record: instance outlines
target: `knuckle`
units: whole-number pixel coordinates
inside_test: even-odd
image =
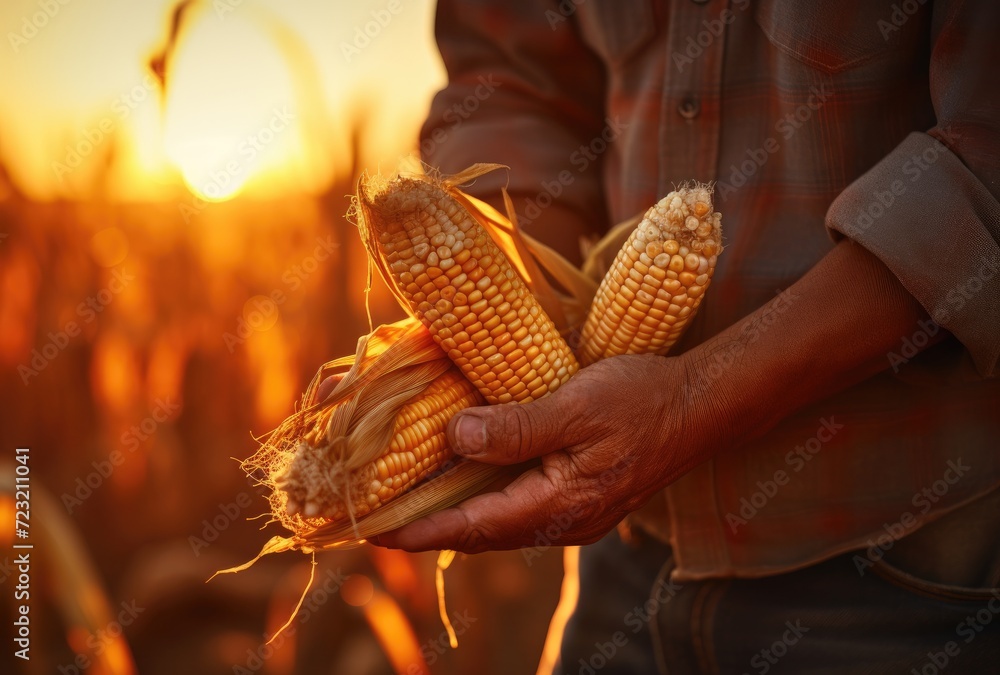
[[[478,553],[487,549],[487,538],[478,526],[469,526],[459,537],[457,543],[456,550],[465,553]]]
[[[518,404],[510,404],[503,418],[501,446],[507,459],[518,461],[530,457],[530,452],[532,445],[533,421],[524,407]]]
[[[606,499],[603,491],[594,489],[583,489],[577,494],[576,505],[577,510],[580,514],[580,521],[589,522],[601,516],[606,510]]]

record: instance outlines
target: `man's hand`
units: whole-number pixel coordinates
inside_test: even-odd
[[[708,457],[714,419],[708,407],[690,398],[685,359],[654,356],[624,356],[607,359],[582,370],[553,394],[532,403],[478,407],[462,411],[452,419],[447,432],[456,453],[480,462],[509,465],[541,457],[541,464],[524,472],[501,492],[486,493],[377,537],[376,544],[409,550],[449,549],[467,552],[533,546],[538,531],[545,531],[555,520],[571,522],[554,545],[593,543],[612,529],[626,514],[642,506],[654,493]]]

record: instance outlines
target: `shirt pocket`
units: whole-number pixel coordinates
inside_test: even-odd
[[[578,6],[577,10],[581,34],[584,42],[596,52],[605,62],[616,65],[622,64],[637,52],[641,46],[649,42],[655,33],[655,16],[652,0],[590,0]]]
[[[762,0],[755,5],[754,18],[773,46],[801,62],[828,73],[837,73],[865,63],[894,50],[899,45],[899,32],[911,33],[915,25],[904,31],[893,23],[893,8],[890,2],[872,1],[841,3],[815,3],[798,0]],[[922,23],[908,16],[910,24]]]

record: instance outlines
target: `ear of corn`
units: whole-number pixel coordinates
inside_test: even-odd
[[[713,211],[711,187],[699,184],[672,192],[650,209],[630,235],[616,257],[597,292],[581,334],[580,360],[585,366],[613,355],[648,353],[664,354],[675,344],[691,321],[711,280],[721,247],[721,214]]]
[[[276,487],[287,494],[286,513],[338,522],[362,517],[406,492],[424,478],[446,468],[453,455],[448,446],[445,433],[449,420],[458,410],[481,403],[481,397],[456,368],[449,368],[403,405],[395,417],[389,445],[380,456],[354,468],[345,447],[347,436],[329,437],[330,423],[338,408],[333,405],[318,417],[314,426],[299,443],[291,463],[276,479]]]
[[[258,453],[244,462],[244,469],[272,489],[271,510],[284,525],[301,536],[315,528],[333,523],[356,523],[357,519],[394,501],[424,478],[454,465],[453,455],[447,446],[445,432],[450,417],[461,408],[482,403],[480,395],[436,345],[425,328],[413,318],[395,324],[382,326],[360,340],[356,355],[330,362],[319,371],[304,396],[302,409],[290,417],[266,439]],[[324,400],[318,400],[319,384],[333,372],[344,376]]]
[[[413,317],[378,329],[360,339],[356,355],[331,361],[319,370],[304,394],[302,407],[266,438],[256,454],[243,462],[243,469],[270,489],[271,515],[293,533],[288,537],[273,537],[256,556],[296,549],[306,551],[357,546],[368,538],[400,526],[469,497],[510,472],[509,468],[476,463],[455,457],[446,444],[445,430],[452,414],[464,407],[483,403],[482,397],[433,341],[427,329]],[[344,375],[335,388],[320,401],[319,384],[336,372]],[[245,570],[254,561],[225,571]]]
[[[575,373],[579,366],[572,352],[513,265],[483,227],[451,194],[443,182],[422,178],[398,178],[381,187],[365,183],[359,191],[359,224],[362,236],[385,281],[410,310],[430,331],[432,336],[489,403],[528,402],[555,390]]]

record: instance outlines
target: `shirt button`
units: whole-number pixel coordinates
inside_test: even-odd
[[[679,104],[678,109],[679,114],[685,119],[690,120],[698,116],[700,109],[700,105],[697,99],[693,97],[687,97]]]

